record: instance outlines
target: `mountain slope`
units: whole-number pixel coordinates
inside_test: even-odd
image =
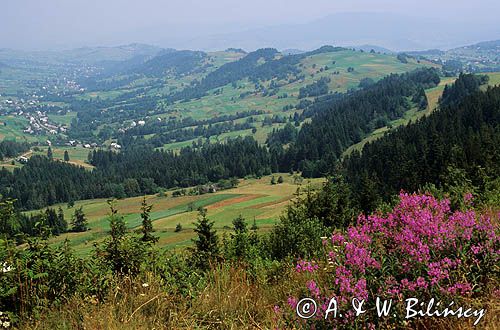
[[[441,108],[429,116],[407,126],[403,126],[387,134],[383,137],[365,146],[361,153],[355,152],[344,161],[348,179],[353,185],[353,189],[360,198],[375,194],[388,198],[402,189],[414,192],[428,182],[442,187],[443,181],[453,185],[458,182],[468,186],[468,192],[487,189],[484,185],[490,178],[499,178],[500,171],[500,86],[479,93],[479,84],[482,79],[469,75],[462,75],[453,86],[445,91]],[[476,84],[465,81],[478,80]]]

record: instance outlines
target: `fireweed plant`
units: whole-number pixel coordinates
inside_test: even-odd
[[[495,287],[500,277],[500,253],[499,214],[489,211],[478,212],[473,207],[473,197],[469,194],[464,197],[466,208],[452,212],[449,199],[438,200],[431,195],[409,194],[401,192],[399,198],[399,203],[387,214],[376,213],[369,216],[360,215],[356,224],[342,231],[337,231],[323,241],[325,251],[323,260],[309,261],[299,259],[295,270],[305,277],[305,287],[299,295],[288,297],[289,326],[302,326],[321,328],[327,325],[357,328],[391,325],[409,326],[404,317],[404,300],[411,297],[426,301],[433,299],[448,303],[481,296],[495,295]],[[304,297],[311,297],[317,302],[318,312],[308,321],[299,319],[295,313],[297,302]],[[375,308],[376,297],[393,301],[393,305],[397,312],[385,318],[378,318]],[[331,298],[336,298],[339,309],[345,311],[342,318],[324,318]],[[355,317],[351,302],[353,298],[365,300],[365,314]],[[274,310],[283,313],[288,308]]]

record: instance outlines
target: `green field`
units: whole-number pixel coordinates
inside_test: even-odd
[[[77,114],[78,113],[69,111],[64,115],[48,114],[49,119],[54,122],[57,123],[69,126],[74,118],[76,118]]]
[[[29,142],[35,142],[42,141],[45,139],[40,136],[35,136],[24,133],[23,131],[28,124],[28,120],[24,117],[18,116],[8,115],[10,116],[0,116],[0,140],[8,139],[13,140],[20,142],[26,141]]]
[[[253,223],[254,219],[261,232],[267,231],[278,221],[280,215],[291,200],[299,187],[290,174],[281,174],[284,178],[284,183],[277,185],[270,185],[271,177],[267,176],[260,179],[242,179],[236,188],[205,195],[172,197],[170,191],[163,197],[155,195],[146,196],[147,202],[154,206],[151,215],[156,233],[159,238],[159,246],[169,249],[189,245],[194,236],[193,225],[198,215],[197,208],[202,207],[207,209],[209,219],[215,222],[214,228],[222,232],[229,231],[232,227],[232,220],[240,215],[245,218],[250,227]],[[84,233],[68,233],[50,239],[54,243],[58,243],[68,239],[70,244],[79,254],[86,254],[92,250],[94,242],[98,242],[106,236],[109,228],[107,219],[109,207],[105,199],[77,201],[73,209],[64,204],[52,206],[62,208],[66,218],[69,222],[75,208],[82,207],[89,220],[90,230]],[[120,214],[124,216],[128,228],[133,229],[140,228],[141,221],[140,212],[142,197],[136,197],[118,200],[116,206]],[[321,185],[322,179],[314,179],[301,185],[310,184],[313,188]],[[183,231],[175,232],[176,224],[181,224]],[[39,211],[30,211],[31,214]]]
[[[88,149],[81,147],[66,147],[54,146],[51,147],[53,154],[53,158],[59,160],[64,160],[64,152],[67,151],[70,158],[69,163],[76,165],[81,166],[88,168],[92,168],[92,166],[86,163],[88,157],[88,153],[93,149]],[[47,155],[47,151],[48,147],[39,147],[39,151],[34,152],[34,154]]]
[[[486,74],[489,78],[489,85],[491,86],[495,86],[500,85],[500,72],[493,72],[491,73],[486,73]]]

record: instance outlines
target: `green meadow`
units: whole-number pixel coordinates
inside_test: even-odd
[[[276,176],[282,175],[285,181],[281,184],[271,185],[271,175],[258,179],[249,178],[240,180],[238,187],[210,194],[190,196],[172,197],[171,191],[166,192],[164,196],[154,195],[145,196],[147,203],[153,205],[151,216],[156,233],[159,238],[159,247],[170,249],[189,245],[195,234],[193,230],[198,214],[197,209],[201,207],[206,208],[210,220],[214,221],[214,227],[222,233],[229,232],[232,227],[232,220],[241,215],[245,219],[249,227],[255,222],[259,232],[266,232],[275,224],[286,207],[295,196],[297,189],[309,185],[313,188],[318,188],[324,179],[316,179],[305,181],[300,185],[294,182],[294,177],[289,174],[276,174]],[[108,220],[109,208],[108,201],[104,199],[77,201],[74,206],[70,208],[65,204],[51,206],[55,208],[61,207],[68,222],[70,222],[75,209],[81,207],[88,218],[90,230],[83,233],[68,233],[52,238],[51,242],[55,244],[62,242],[68,239],[69,245],[81,254],[89,254],[93,248],[93,243],[99,242],[107,236],[109,228]],[[139,230],[141,225],[140,210],[143,197],[135,197],[116,200],[116,207],[119,213],[124,216],[127,226],[131,230]],[[176,233],[175,229],[178,224],[182,225],[182,230]],[[39,211],[30,211],[29,215]]]

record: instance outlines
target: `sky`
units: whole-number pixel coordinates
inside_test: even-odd
[[[224,0],[88,0],[0,0],[0,48],[29,49],[60,49],[85,46],[104,46],[124,44],[135,42],[155,44],[164,47],[190,46],[189,40],[193,40],[193,47],[198,46],[194,41],[213,35],[225,34],[289,24],[304,24],[332,14],[347,12],[379,12],[413,16],[417,18],[436,18],[445,20],[462,21],[464,29],[470,29],[484,20],[495,21],[495,14],[500,13],[500,0],[478,0],[474,1],[456,0],[313,0],[248,0],[244,1]]]

